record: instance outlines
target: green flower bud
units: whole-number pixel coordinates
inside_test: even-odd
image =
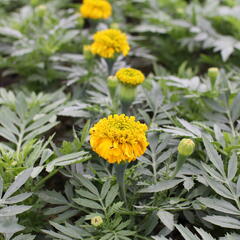
[[[195,147],[195,143],[190,139],[182,139],[179,144],[178,147],[178,151],[180,155],[185,156],[186,156],[186,157],[191,155],[194,151]]]
[[[103,220],[101,216],[96,216],[92,218],[91,219],[91,226],[92,224],[95,228],[96,227],[100,226],[103,222]]]
[[[46,5],[38,5],[40,6],[36,7],[36,12],[38,15],[38,16],[42,18],[43,16],[44,18],[45,13],[46,15],[47,9]]]
[[[120,100],[122,104],[123,109],[123,113],[127,114],[127,111],[130,106],[135,99],[136,91],[136,87],[134,86],[124,84],[120,84]]]
[[[111,29],[119,29],[119,24],[117,23],[112,23],[110,26]]]
[[[219,74],[219,69],[217,68],[211,67],[213,68],[209,68],[208,71],[208,77],[210,78],[211,84],[213,87],[214,85],[216,80]]]
[[[31,0],[30,4],[33,6],[35,6],[39,5],[39,0]]]
[[[11,166],[15,167],[18,163],[16,162],[18,161],[13,161],[11,164]]]

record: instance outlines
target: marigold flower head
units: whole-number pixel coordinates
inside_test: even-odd
[[[105,19],[109,18],[112,14],[112,8],[110,3],[106,0],[84,0],[82,6],[81,4],[80,11],[81,15],[85,18],[98,19]]]
[[[96,227],[99,227],[101,224],[102,226],[103,220],[101,216],[96,216],[92,218],[91,219],[91,224]]]
[[[93,54],[97,54],[104,58],[113,58],[116,52],[117,53],[122,54],[125,56],[127,55],[130,49],[127,39],[127,38],[126,34],[117,29],[108,29],[97,32],[93,37],[94,39],[93,45],[92,43],[91,48]]]
[[[137,85],[141,84],[145,79],[145,77],[142,72],[136,69],[132,68],[122,68],[116,73],[116,77],[117,77],[119,81],[125,84],[134,85],[134,86]]]
[[[136,158],[141,156],[145,151],[149,143],[148,142],[146,136],[147,126],[135,120],[135,117],[133,116],[128,117],[123,114],[119,115],[111,115],[107,118],[103,118],[90,129],[90,143],[93,150],[110,163],[114,163],[129,162],[136,160]]]

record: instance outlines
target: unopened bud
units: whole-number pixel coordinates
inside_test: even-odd
[[[119,24],[117,23],[112,23],[110,26],[111,29],[119,29]]]
[[[91,225],[95,226],[96,227],[100,226],[103,222],[103,220],[101,216],[96,216],[92,218],[91,219]]]
[[[123,84],[121,84],[120,91],[120,99],[122,102],[126,102],[130,104],[135,100],[136,91],[136,87],[134,86],[127,85]]]
[[[195,143],[190,139],[182,139],[179,144],[178,147],[178,151],[180,155],[185,156],[190,156],[194,151],[195,147]]]
[[[210,78],[211,84],[213,87],[214,85],[216,80],[219,74],[219,69],[214,67],[210,68],[208,70],[208,77]]]
[[[46,13],[47,9],[46,5],[38,5],[40,6],[36,7],[36,13],[37,13],[39,17],[44,17],[45,13]]]
[[[13,161],[11,164],[11,166],[15,167],[17,165],[17,161]]]

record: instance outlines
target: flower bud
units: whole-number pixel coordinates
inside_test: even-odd
[[[186,157],[191,155],[194,151],[195,147],[195,143],[190,139],[182,139],[179,144],[178,147],[178,151],[180,155],[185,156],[186,156]]]
[[[19,163],[17,161],[13,161],[11,164],[12,167],[14,167]]]
[[[113,22],[110,26],[111,29],[119,29],[119,24],[114,22],[114,24]]]
[[[103,220],[101,216],[96,216],[92,218],[91,219],[91,226],[92,224],[95,228],[96,227],[100,226],[103,222]]]
[[[38,16],[42,18],[42,16],[43,18],[45,14],[47,10],[47,9],[46,5],[40,5],[36,7],[36,12],[38,15]]]
[[[213,87],[214,85],[216,80],[219,74],[219,69],[217,68],[211,67],[213,68],[209,68],[208,71],[208,77],[210,78],[211,84]]]
[[[137,87],[124,84],[121,84],[120,87],[120,100],[122,104],[123,105],[127,108],[126,109],[130,106],[135,99],[136,92],[136,88]],[[124,113],[126,113],[125,111]]]

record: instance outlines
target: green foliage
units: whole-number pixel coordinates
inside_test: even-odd
[[[236,240],[240,238],[240,179],[239,175],[240,133],[240,70],[239,66],[240,35],[239,0],[132,0],[110,1],[114,13],[110,19],[83,19],[79,12],[80,2],[69,0],[1,0],[0,6],[0,179],[0,239],[13,240],[51,239],[118,240],[173,240],[177,239],[194,240]],[[145,153],[135,161],[127,164],[123,180],[126,188],[126,200],[114,166],[98,156],[91,148],[89,132],[94,123],[111,114],[119,114],[123,112],[148,125],[147,137],[149,145]],[[118,28],[127,34],[131,49],[127,57],[119,56],[113,59],[103,59],[88,52],[84,46],[92,43],[94,33],[105,28]],[[107,79],[122,67],[133,67],[142,71],[146,77],[144,83],[136,88],[136,98],[125,108],[121,105],[119,82],[114,93],[110,91]],[[194,139],[195,151],[184,159],[179,159],[177,147],[183,138]],[[95,217],[101,218],[104,222],[97,227],[91,221]],[[102,134],[101,139],[108,138]]]

